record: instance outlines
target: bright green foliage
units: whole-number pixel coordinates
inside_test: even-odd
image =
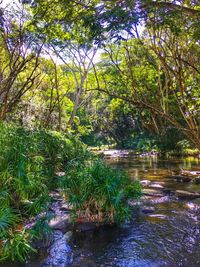
[[[35,224],[31,229],[30,231],[30,235],[32,240],[42,240],[47,239],[52,237],[52,228],[49,227],[48,222],[49,221],[53,218],[53,215],[48,215],[41,217]]]
[[[84,219],[101,223],[108,222],[122,222],[130,216],[130,209],[127,202],[129,198],[136,198],[140,196],[141,192],[140,186],[138,182],[131,182],[126,174],[116,169],[111,168],[101,161],[96,159],[87,151],[85,146],[76,138],[53,131],[41,130],[34,130],[4,123],[1,123],[0,132],[0,200],[1,204],[0,209],[0,260],[25,261],[30,254],[35,251],[30,245],[30,240],[34,241],[51,238],[51,232],[47,222],[52,218],[47,215],[43,217],[36,223],[32,229],[24,229],[23,223],[24,219],[34,216],[48,208],[48,205],[51,200],[49,194],[52,189],[59,188],[63,189],[66,195],[67,199],[73,206],[73,215],[79,219]],[[65,176],[61,177],[57,172],[66,172]]]
[[[36,250],[32,248],[30,244],[29,243],[29,235],[28,233],[25,229],[21,231],[17,231],[13,232],[11,231],[7,233],[6,237],[7,238],[2,241],[3,243],[3,247],[2,254],[0,260],[2,261],[6,260],[23,262],[26,260],[30,253],[36,252]]]
[[[48,217],[37,223],[32,231],[28,230],[24,230],[22,225],[24,218],[36,215],[47,207],[50,200],[49,191],[53,188],[57,187],[56,171],[63,171],[67,163],[72,159],[86,155],[84,145],[75,138],[65,136],[57,132],[53,132],[42,130],[32,130],[2,123],[0,129],[0,220],[0,251],[2,251],[0,258],[2,260],[15,260],[24,261],[33,250],[29,244],[30,237],[34,239],[41,237],[41,233],[48,235],[49,228],[46,222]]]
[[[8,227],[11,227],[15,225],[16,225],[17,219],[17,217],[11,209],[5,206],[3,206],[2,208],[1,206],[0,213],[0,234],[1,232],[0,237],[2,233],[6,233],[4,232],[10,228]]]
[[[2,124],[0,131],[0,155],[1,159],[0,164],[0,187],[2,192],[6,190],[11,205],[17,209],[21,209],[24,208],[24,212],[31,214],[38,213],[42,207],[45,208],[45,206],[48,201],[48,194],[49,190],[54,184],[54,178],[56,171],[61,171],[70,159],[75,158],[77,154],[83,153],[84,149],[76,139],[74,138],[69,139],[56,132],[49,132],[42,130],[33,130],[12,126]]]
[[[127,202],[129,198],[137,198],[141,195],[141,190],[139,182],[131,182],[126,173],[106,165],[105,163],[99,160],[85,162],[87,164],[81,164],[73,162],[68,167],[66,176],[62,178],[61,185],[65,192],[69,202],[73,205],[74,211],[74,217],[79,221],[94,221],[98,223],[122,222],[130,216],[130,209]]]

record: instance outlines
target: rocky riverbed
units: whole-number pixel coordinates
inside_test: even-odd
[[[112,227],[110,226],[98,227],[94,224],[87,223],[83,224],[78,224],[75,228],[70,224],[69,216],[71,208],[62,197],[59,191],[52,192],[52,196],[54,200],[50,206],[48,212],[52,214],[53,218],[48,222],[53,232],[51,239],[47,242],[44,240],[36,245],[40,246],[38,257],[25,265],[30,267],[43,266],[57,266],[63,267],[67,266],[76,267],[133,266],[140,267],[153,266],[181,266],[185,267],[190,266],[196,267],[200,266],[200,258],[199,254],[200,246],[200,186],[197,181],[200,175],[200,161],[196,159],[161,159],[156,156],[152,156],[136,157],[135,155],[130,157],[114,157],[107,159],[108,163],[124,169],[128,171],[132,178],[140,180],[143,187],[143,195],[141,199],[136,202],[131,200],[129,203],[133,208],[133,216],[131,220],[120,227]],[[27,223],[30,228],[34,221]]]

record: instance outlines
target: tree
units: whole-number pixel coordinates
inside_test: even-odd
[[[37,79],[40,74],[37,71],[39,64],[39,57],[43,44],[36,42],[36,36],[29,31],[29,21],[28,23],[29,16],[23,8],[15,10],[0,10],[4,13],[1,20],[0,45],[1,46],[0,57],[0,120],[5,120],[8,113],[12,111],[15,106],[19,103],[23,95],[28,91],[34,86],[38,86],[34,83],[38,80]],[[16,19],[13,19],[13,13],[14,15]]]

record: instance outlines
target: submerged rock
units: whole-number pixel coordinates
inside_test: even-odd
[[[178,182],[190,182],[192,179],[192,177],[181,175],[173,175],[172,178],[176,180]]]
[[[159,190],[151,189],[143,189],[143,194],[147,196],[151,196],[160,197],[164,196],[163,192]]]
[[[69,216],[70,218],[69,214],[64,214],[66,215],[59,215],[54,218],[51,221],[50,219],[49,225],[52,229],[56,230],[60,230],[66,232],[67,228],[68,230],[70,225],[69,220]]]
[[[180,199],[191,199],[200,198],[200,193],[191,192],[183,190],[176,190],[175,192],[176,196]]]
[[[141,206],[141,210],[144,214],[153,213],[155,211],[155,207],[151,206],[143,206],[142,208]]]
[[[192,182],[194,182],[196,184],[200,184],[200,176],[193,178]]]
[[[68,232],[65,234],[59,231],[55,231],[54,238],[54,242],[50,249],[48,258],[45,260],[43,266],[47,267],[48,266],[64,267],[68,265],[72,262],[72,252],[71,248],[68,243],[72,235],[72,232]]]

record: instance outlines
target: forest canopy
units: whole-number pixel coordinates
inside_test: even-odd
[[[187,141],[189,146],[200,149],[199,122],[200,109],[199,90],[200,69],[199,62],[200,50],[199,46],[200,28],[200,9],[197,1],[112,1],[69,1],[65,0],[49,1],[26,1],[1,6],[1,28],[0,77],[1,81],[0,90],[0,120],[12,121],[32,127],[42,127],[77,134],[89,145],[94,145],[113,142],[120,146],[127,146],[134,147],[136,140],[153,136],[160,149],[167,149],[169,139],[173,140],[171,148],[183,140]]]
[[[48,247],[59,240],[65,250],[56,245],[56,251],[61,251],[61,265],[71,251],[66,233],[68,227],[73,230],[82,225],[98,227],[107,225],[112,226],[129,221],[136,210],[140,213],[153,213],[156,209],[152,204],[161,204],[161,214],[152,214],[152,222],[156,224],[169,218],[163,214],[164,201],[172,200],[174,210],[174,204],[179,198],[191,200],[200,197],[199,192],[187,192],[180,183],[187,182],[189,191],[199,183],[199,171],[174,170],[180,166],[188,167],[185,160],[181,166],[179,160],[171,166],[168,161],[162,161],[162,175],[157,174],[158,165],[151,158],[148,167],[144,161],[137,160],[144,155],[200,155],[200,6],[198,0],[105,0],[20,0],[16,1],[0,0],[0,262],[26,262],[30,255],[37,252],[38,244]],[[128,149],[121,156],[133,155],[130,161],[123,161],[123,166],[133,164],[128,173],[114,167],[102,159],[105,155],[104,148],[118,148]],[[64,229],[50,227],[52,219],[64,216]],[[136,204],[135,200],[142,195],[141,184],[151,188],[146,188],[146,197]],[[181,210],[181,213],[171,212],[184,225],[181,216],[186,216],[187,212]],[[188,203],[187,209],[197,212],[196,203]],[[153,245],[155,232],[163,232],[151,226],[153,237]],[[56,259],[53,247],[49,252],[53,251],[52,260]],[[163,245],[165,258],[168,247]],[[150,175],[140,183],[149,170]],[[191,215],[196,224],[197,216]],[[146,202],[150,207],[140,206]],[[167,225],[167,231],[174,234]],[[133,241],[130,237],[132,252]],[[165,180],[158,182],[165,175]],[[56,263],[47,266],[58,266]],[[188,173],[196,177],[188,177]],[[56,234],[54,230],[62,230]],[[170,205],[165,210],[170,211]],[[189,222],[186,223],[193,230]],[[157,244],[161,244],[162,237]]]

